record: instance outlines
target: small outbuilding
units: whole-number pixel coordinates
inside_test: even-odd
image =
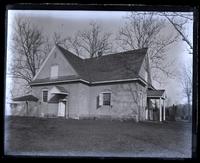
[[[37,106],[38,98],[32,95],[24,95],[26,96],[22,96],[14,98],[13,97],[11,104],[10,102],[11,110],[11,115],[26,116],[37,116],[39,111]]]

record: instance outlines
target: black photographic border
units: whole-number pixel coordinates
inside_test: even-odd
[[[87,4],[75,3],[77,4],[71,3],[29,3],[30,1],[25,3],[17,2],[10,2],[8,1],[1,3],[1,9],[0,7],[1,15],[1,34],[4,34],[0,37],[1,39],[1,53],[0,57],[1,65],[1,98],[0,112],[1,114],[1,127],[2,131],[1,140],[2,143],[1,157],[4,160],[14,159],[39,158],[43,158],[47,159],[51,158],[70,159],[92,159],[90,160],[97,159],[134,159],[138,159],[142,160],[146,159],[150,160],[155,159],[153,160],[167,159],[165,158],[129,158],[97,157],[72,157],[38,156],[9,156],[4,154],[4,111],[5,99],[6,77],[6,48],[7,34],[6,36],[7,30],[7,10],[51,10],[82,10],[115,11],[174,11],[189,12],[189,11],[194,13],[193,30],[193,48],[194,46],[193,53],[193,92],[192,97],[193,95],[192,126],[192,159],[180,159],[183,160],[191,160],[199,158],[197,152],[199,151],[198,140],[199,133],[198,118],[198,50],[199,34],[198,36],[199,24],[199,6],[196,4],[191,2],[191,4],[184,4],[184,0],[180,5],[178,4],[154,4],[153,2],[140,4],[140,3],[130,4],[96,4],[92,3]],[[174,160],[181,160],[178,158],[170,158]]]

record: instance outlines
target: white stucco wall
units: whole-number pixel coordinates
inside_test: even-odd
[[[77,99],[78,99],[79,93],[79,84],[77,83],[73,83],[75,84],[60,84],[59,86],[66,88],[64,89],[69,93],[68,100],[68,104],[67,102],[69,109],[69,117],[74,118],[79,116],[79,111],[78,113],[79,107],[79,103]],[[47,112],[46,110],[50,109],[49,112],[53,113],[57,113],[56,111],[54,112],[53,109],[57,110],[58,109],[58,105],[53,104],[49,103],[49,104],[42,102],[42,90],[45,89],[49,91],[55,86],[53,85],[47,85],[45,86],[36,86],[32,87],[33,93],[35,96],[39,98],[40,105],[41,107],[41,111],[45,113],[43,114],[47,114]],[[53,107],[49,105],[54,105]]]
[[[95,116],[99,117],[104,116],[108,116],[112,118],[133,118],[138,121],[137,117],[139,109],[140,111],[140,120],[144,120],[145,116],[145,112],[144,110],[146,106],[146,88],[137,83],[127,83],[121,84],[123,83],[119,84],[116,84],[99,86],[95,86],[91,87],[90,92],[90,97],[89,108],[90,116]],[[113,94],[111,94],[111,99],[112,107],[108,106],[103,106],[97,109],[96,104],[97,100],[96,99],[98,95],[102,92],[107,92],[105,91],[109,91]],[[140,100],[138,96],[138,92],[141,92],[143,97],[143,106],[140,106]],[[134,93],[132,92],[137,91]]]
[[[65,88],[69,94],[68,98],[69,114],[69,118],[89,118],[93,117],[102,118],[104,117],[109,118],[122,118],[126,119],[131,118],[138,120],[138,115],[140,115],[140,120],[144,120],[145,116],[146,98],[146,88],[135,82],[131,83],[126,83],[103,85],[89,86],[81,83],[65,84],[58,84]],[[111,102],[112,106],[102,106],[97,109],[97,97],[100,93],[110,91],[111,93]],[[50,85],[48,86],[34,86],[33,91],[36,97],[39,97],[41,103],[41,107],[43,111],[48,109],[46,107],[52,104],[46,104],[42,102],[42,90],[45,89],[51,90],[55,85]],[[141,93],[142,99],[140,98],[138,93]],[[53,107],[48,107],[51,108]]]

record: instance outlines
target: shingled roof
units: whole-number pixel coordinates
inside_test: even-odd
[[[56,45],[57,47],[64,55],[71,65],[75,70],[78,74],[78,76],[66,76],[58,77],[58,79],[53,79],[53,80],[49,78],[36,80],[31,83],[55,82],[53,81],[83,80],[89,82],[87,83],[92,83],[106,81],[122,80],[140,78],[139,73],[139,71],[142,65],[144,59],[147,52],[147,48],[146,48],[135,50],[128,51],[119,53],[104,55],[104,56],[86,59],[83,59],[77,56],[65,49],[58,45]]]
[[[86,68],[85,67],[85,65],[84,60],[81,58],[72,53],[58,45],[57,46],[58,48],[64,55],[69,62],[79,75],[80,75],[81,79],[87,80],[88,82],[89,78]]]
[[[81,78],[90,82],[106,81],[113,80],[120,80],[134,78],[140,77],[138,75],[140,68],[142,64],[147,51],[147,48],[135,50],[128,51],[119,53],[106,55],[99,57],[92,58],[86,59],[82,59],[78,57],[70,52],[59,46],[58,47],[68,60],[80,76]]]

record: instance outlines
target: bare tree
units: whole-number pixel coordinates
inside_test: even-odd
[[[81,44],[80,39],[78,33],[73,37],[67,37],[68,48],[71,49],[79,56],[83,55],[83,49],[81,48]]]
[[[54,32],[53,38],[53,42],[54,46],[56,44],[63,46],[64,48],[68,49],[68,47],[66,43],[67,39],[61,36],[62,35],[57,32]]]
[[[183,94],[185,98],[186,96],[187,100],[188,112],[189,117],[191,117],[190,112],[191,114],[191,109],[192,93],[192,72],[191,68],[188,67],[190,66],[183,66],[182,70],[179,77],[179,80],[183,90]]]
[[[194,53],[192,51],[193,49],[192,40],[190,40],[188,36],[185,32],[185,27],[189,22],[193,21],[193,17],[192,13],[184,13],[176,12],[168,13],[170,12],[166,12],[162,13],[159,13],[159,15],[164,16],[171,24],[174,28],[180,35],[183,41],[185,41],[187,45],[188,45],[190,49],[188,50],[190,54]]]
[[[129,91],[131,95],[132,101],[133,101],[135,105],[131,105],[131,110],[133,115],[134,114],[136,113],[137,117],[136,116],[136,121],[138,122],[143,119],[140,118],[142,118],[141,115],[145,113],[143,113],[141,112],[145,109],[141,107],[144,107],[144,103],[143,99],[144,101],[143,93],[141,87],[142,86],[138,83],[135,83],[134,87],[133,85],[129,83],[128,85]]]
[[[77,56],[81,56],[82,54],[82,50],[80,40],[79,33],[77,32],[73,37],[67,36],[69,37],[63,37],[60,33],[56,32],[54,32],[53,40],[53,44],[61,45],[63,47],[68,50],[70,50],[74,52]]]
[[[74,36],[63,37],[62,35],[58,33],[54,33],[53,42],[57,44],[62,46],[67,49],[73,51],[76,55],[84,57],[90,57],[88,58],[98,57],[104,54],[108,53],[112,51],[112,44],[111,37],[111,33],[107,33],[103,32],[103,28],[98,24],[95,22],[90,22],[89,27],[89,29],[85,30],[80,30],[75,33]]]
[[[117,38],[119,44],[123,49],[128,50],[144,48],[148,48],[148,52],[149,58],[151,65],[151,70],[154,69],[152,74],[154,74],[152,76],[154,80],[159,81],[159,77],[158,74],[162,73],[170,77],[174,74],[170,70],[170,65],[174,62],[167,62],[167,57],[165,53],[168,47],[178,40],[178,34],[172,32],[169,34],[170,33],[165,34],[166,32],[166,23],[164,19],[158,19],[158,17],[156,17],[155,13],[140,13],[134,12],[127,16],[126,19],[127,20],[124,26],[120,29],[119,34]]]
[[[65,48],[70,49],[75,52],[78,56],[88,57],[91,58],[103,55],[103,54],[111,52],[112,48],[112,42],[110,41],[111,35],[111,33],[105,33],[103,32],[103,28],[98,24],[95,22],[91,22],[89,25],[89,29],[87,30],[80,30],[72,37],[63,38],[59,35],[57,34],[55,38],[56,38],[57,43],[61,45],[64,44]]]
[[[31,23],[29,19],[17,17],[14,26],[14,31],[12,39],[13,46],[12,46],[11,50],[14,55],[13,56],[13,60],[10,71],[13,78],[19,78],[24,80],[29,84],[44,60],[46,55],[47,55],[49,49],[47,46],[46,48],[43,46],[45,42],[45,39],[38,27]]]

